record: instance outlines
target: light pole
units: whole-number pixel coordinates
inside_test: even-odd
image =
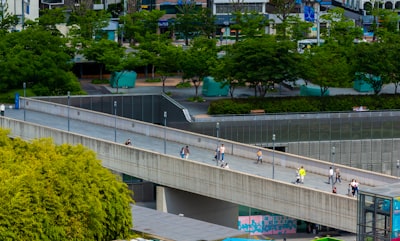
[[[164,111],[164,154],[166,154],[166,133],[167,117],[167,111]]]
[[[23,82],[24,97],[24,121],[26,121],[26,82]]]
[[[335,166],[334,168],[335,162],[335,158],[334,160],[335,156],[335,146],[332,146],[331,152],[332,154],[332,167],[334,171],[335,174]],[[332,178],[332,191],[334,187],[334,185],[333,176]]]
[[[115,122],[114,131],[114,140],[116,143],[117,139],[117,101],[114,101],[114,118]]]
[[[225,33],[226,46],[228,43],[228,31],[229,21],[224,21],[225,28],[224,35]]]
[[[273,147],[273,161],[272,172],[272,176],[273,180],[274,178],[275,169],[274,171],[275,167],[274,169],[275,164],[274,161],[275,149],[275,145],[276,135],[274,134],[272,135]]]
[[[220,123],[218,122],[216,123],[216,127],[217,143],[217,147],[216,151],[218,152],[219,144],[219,133]],[[219,162],[218,158],[219,159],[218,153],[217,152],[217,157],[216,164],[218,167]]]
[[[397,166],[396,164],[397,168],[397,178],[399,178],[399,172],[400,164],[400,160],[397,160]]]
[[[70,131],[70,91],[67,92],[68,100],[68,131]]]

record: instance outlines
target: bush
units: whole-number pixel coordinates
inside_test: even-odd
[[[156,83],[161,82],[161,79],[159,78],[153,78],[149,79],[146,79],[145,82],[150,83]]]
[[[176,85],[176,88],[190,88],[192,86],[191,83],[192,82],[186,81],[185,82],[181,82]]]
[[[208,114],[216,115],[221,114],[247,114],[254,109],[263,109],[267,113],[282,113],[287,112],[291,113],[306,112],[319,112],[328,111],[332,112],[337,111],[352,111],[354,106],[365,106],[370,110],[378,110],[399,109],[400,105],[400,96],[396,95],[384,94],[386,95],[345,95],[335,96],[313,97],[300,96],[290,97],[273,97],[259,98],[237,99],[222,99],[211,102],[208,110]]]

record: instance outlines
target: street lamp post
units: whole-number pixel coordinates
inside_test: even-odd
[[[166,133],[167,117],[167,111],[164,111],[164,154],[166,154]]]
[[[274,134],[272,135],[273,147],[273,160],[272,173],[272,177],[274,180],[275,167],[274,169],[275,165],[274,159],[275,151],[275,145],[276,135]]]
[[[335,172],[335,166],[334,168],[335,164],[335,146],[332,146],[331,152],[332,154],[332,167]],[[332,191],[334,187],[334,185],[333,176],[332,178]]]
[[[23,82],[24,97],[24,121],[26,121],[26,82]]]
[[[114,132],[114,140],[116,143],[117,139],[117,101],[114,101],[114,117],[115,121]]]
[[[399,172],[400,164],[400,160],[397,160],[397,166],[396,164],[397,168],[397,178],[399,178]]]
[[[68,98],[68,131],[70,131],[70,91],[67,92]]]
[[[228,32],[229,21],[224,21],[225,29],[224,33],[225,35],[226,45],[228,45],[228,33],[230,35]]]
[[[219,133],[220,123],[218,122],[216,123],[216,127],[217,143],[217,147],[216,151],[218,151],[219,145],[219,140],[220,142],[219,137]],[[218,167],[219,161],[218,159],[219,157],[217,152],[217,157],[216,164]]]

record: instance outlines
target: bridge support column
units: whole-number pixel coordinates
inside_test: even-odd
[[[238,227],[238,205],[233,203],[223,201],[175,189],[161,186],[157,186],[156,191],[156,204],[157,210],[173,214],[180,215],[220,225],[237,229]]]

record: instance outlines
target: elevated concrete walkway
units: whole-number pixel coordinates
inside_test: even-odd
[[[355,233],[356,229],[357,202],[355,198],[347,196],[347,183],[354,178],[361,182],[361,187],[381,185],[396,182],[396,177],[340,166],[343,180],[343,184],[337,184],[338,194],[331,194],[331,185],[327,184],[327,171],[331,163],[264,149],[264,164],[258,165],[254,164],[257,147],[197,134],[132,120],[75,108],[70,108],[60,105],[37,101],[37,105],[42,104],[41,112],[25,111],[26,122],[22,121],[24,117],[24,110],[7,110],[6,116],[0,119],[1,127],[11,129],[13,135],[27,140],[44,137],[52,137],[56,143],[82,144],[95,151],[105,167],[168,187],[251,207]],[[218,140],[226,145],[226,159],[229,163],[230,169],[221,169],[212,159]],[[304,185],[293,185],[295,167],[304,166],[308,172]],[[179,150],[184,145],[190,145],[191,153],[189,160],[179,158]],[[133,147],[122,145],[127,138],[133,139]],[[45,114],[46,110],[51,110],[56,112],[55,114]],[[70,133],[66,128],[70,122]],[[271,179],[273,169],[275,179]],[[113,141],[117,136],[117,142]],[[164,155],[164,143],[166,148]]]

